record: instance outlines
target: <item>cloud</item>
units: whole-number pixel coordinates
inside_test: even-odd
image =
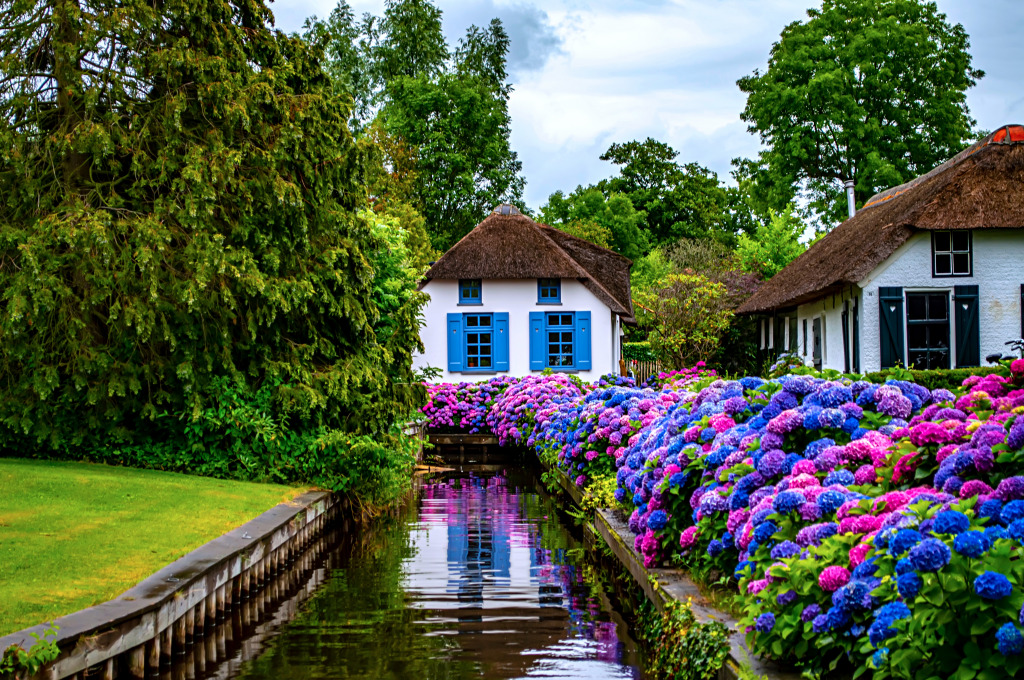
[[[445,30],[451,43],[455,44],[471,24],[484,27],[494,18],[500,19],[510,39],[510,48],[507,62],[510,74],[514,78],[528,72],[542,69],[551,57],[562,52],[562,40],[546,11],[532,4],[519,2],[508,4],[489,0],[482,2],[443,3]]]

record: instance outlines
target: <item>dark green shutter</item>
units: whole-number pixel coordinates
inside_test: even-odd
[[[448,371],[453,373],[462,371],[463,363],[463,352],[464,348],[462,328],[463,315],[459,313],[449,313],[447,316],[447,339],[448,361]]]
[[[904,306],[903,291],[901,287],[879,287],[880,315],[880,333],[881,369],[892,368],[898,363],[905,366],[904,333]]]
[[[956,368],[962,368],[980,366],[979,289],[977,285],[955,286],[954,293],[956,348]]]
[[[854,305],[852,311],[853,356],[853,371],[859,373],[861,369],[860,364],[860,337],[859,326],[860,316],[859,312],[860,298],[859,296],[854,299]]]
[[[850,359],[851,355],[850,320],[849,304],[845,302],[841,315],[844,358],[844,373],[850,373],[851,367]]]

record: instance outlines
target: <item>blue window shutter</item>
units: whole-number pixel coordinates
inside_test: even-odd
[[[980,331],[978,314],[979,300],[979,287],[975,285],[962,285],[954,287],[956,350],[956,368],[975,367],[980,366]]]
[[[587,371],[592,369],[591,332],[591,312],[587,311],[575,313],[575,334],[576,348],[575,346],[576,359],[575,363],[578,370]]]
[[[509,372],[509,313],[505,312],[499,312],[494,314],[494,336],[493,343],[495,362],[495,370],[499,372]]]
[[[529,312],[530,330],[530,340],[529,344],[530,354],[530,369],[539,371],[544,369],[545,365],[544,359],[546,346],[545,337],[545,321],[543,312]]]
[[[459,313],[448,313],[447,318],[448,372],[461,372],[463,369],[463,339],[462,324],[463,316]]]

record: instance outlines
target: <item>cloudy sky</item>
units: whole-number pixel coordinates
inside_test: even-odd
[[[735,80],[765,66],[771,46],[787,23],[803,19],[814,0],[434,0],[444,13],[444,29],[453,45],[470,24],[484,25],[496,16],[502,20],[511,38],[509,66],[515,89],[510,101],[513,146],[523,162],[527,204],[537,209],[555,189],[567,191],[614,174],[611,165],[598,159],[611,143],[651,137],[669,143],[680,152],[680,162],[700,162],[728,180],[731,158],[756,155],[760,144],[738,117],[746,102]],[[987,74],[967,95],[971,111],[983,130],[1024,120],[1024,86],[1019,64],[1024,63],[1024,0],[936,0],[951,21],[962,23],[971,37],[974,65]],[[309,15],[327,16],[337,0],[278,0],[271,5],[279,28],[286,31],[299,30]],[[381,14],[384,0],[349,0],[356,13]]]

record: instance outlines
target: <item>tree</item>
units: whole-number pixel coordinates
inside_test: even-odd
[[[350,125],[353,133],[359,133],[367,122],[372,119],[375,103],[375,76],[370,67],[369,44],[367,36],[369,18],[358,24],[350,6],[345,0],[341,0],[326,20],[320,20],[315,16],[308,18],[304,24],[303,38],[317,49],[324,50],[326,57],[323,65],[335,94],[351,100]]]
[[[679,369],[693,365],[699,361],[708,361],[715,353],[721,336],[728,328],[732,312],[726,301],[726,287],[697,274],[674,273],[669,275],[657,289],[636,294],[638,324],[649,330],[649,340],[654,351],[672,368]]]
[[[609,248],[630,259],[638,259],[648,248],[647,240],[643,230],[646,215],[641,211],[637,211],[628,197],[622,194],[603,195],[599,189],[579,187],[567,197],[560,190],[550,196],[547,204],[541,208],[541,221],[571,233],[576,231],[581,233],[587,229],[582,225],[595,224],[608,231],[609,236]]]
[[[674,162],[679,153],[667,144],[648,138],[644,142],[632,141],[621,144],[612,144],[601,158],[621,167],[619,176],[600,182],[597,187],[607,194],[622,193],[629,197],[636,209],[644,211],[647,217],[646,223],[652,245],[668,244],[685,237],[695,238],[713,236],[728,240],[732,236],[726,232],[728,198],[715,173],[695,163],[680,165]]]
[[[779,213],[771,211],[769,220],[758,227],[753,237],[740,235],[737,253],[741,264],[744,270],[767,280],[774,276],[807,248],[799,240],[805,232],[805,225],[790,211]]]
[[[65,452],[77,446],[103,451],[120,442],[147,442],[167,452],[167,467],[183,468],[182,456],[218,458],[218,474],[258,476],[269,470],[286,476],[287,464],[251,457],[257,446],[281,446],[252,438],[235,458],[190,437],[200,414],[233,395],[262,395],[305,462],[331,466],[319,457],[326,433],[357,432],[382,436],[420,397],[412,383],[411,354],[416,345],[413,298],[396,291],[372,254],[391,245],[357,212],[366,202],[346,104],[334,94],[320,64],[323,54],[268,28],[271,12],[261,0],[119,4],[96,2],[85,12],[75,0],[19,2],[0,17],[0,147],[0,264],[0,380],[0,412],[6,446],[37,440]],[[206,419],[203,428],[223,434],[251,424],[225,417]]]
[[[808,10],[808,21],[789,24],[772,48],[767,70],[740,79],[737,84],[748,97],[742,117],[767,147],[758,163],[767,167],[776,186],[798,181],[825,222],[834,224],[845,216],[844,180],[853,179],[858,206],[876,192],[924,173],[961,150],[972,136],[973,119],[969,115],[965,94],[985,73],[972,67],[968,37],[961,24],[950,25],[934,3],[921,0],[825,0],[821,10]]]
[[[388,0],[383,17],[365,16],[357,30],[344,0],[327,23],[312,19],[306,33],[327,46],[329,73],[340,74],[345,83],[364,81],[346,75],[354,63],[368,74],[369,94],[354,93],[358,117],[365,111],[376,115],[375,125],[366,125],[371,134],[386,137],[390,148],[405,147],[401,165],[387,171],[405,172],[416,180],[407,202],[423,216],[433,246],[442,251],[454,244],[501,202],[521,203],[524,184],[521,163],[511,147],[508,102],[511,90],[505,65],[510,41],[500,21],[495,19],[485,28],[471,26],[454,50],[448,47],[441,27],[442,12],[429,0]],[[361,133],[368,119],[353,128]],[[335,14],[348,19],[334,21]],[[370,102],[361,108],[359,101]]]

